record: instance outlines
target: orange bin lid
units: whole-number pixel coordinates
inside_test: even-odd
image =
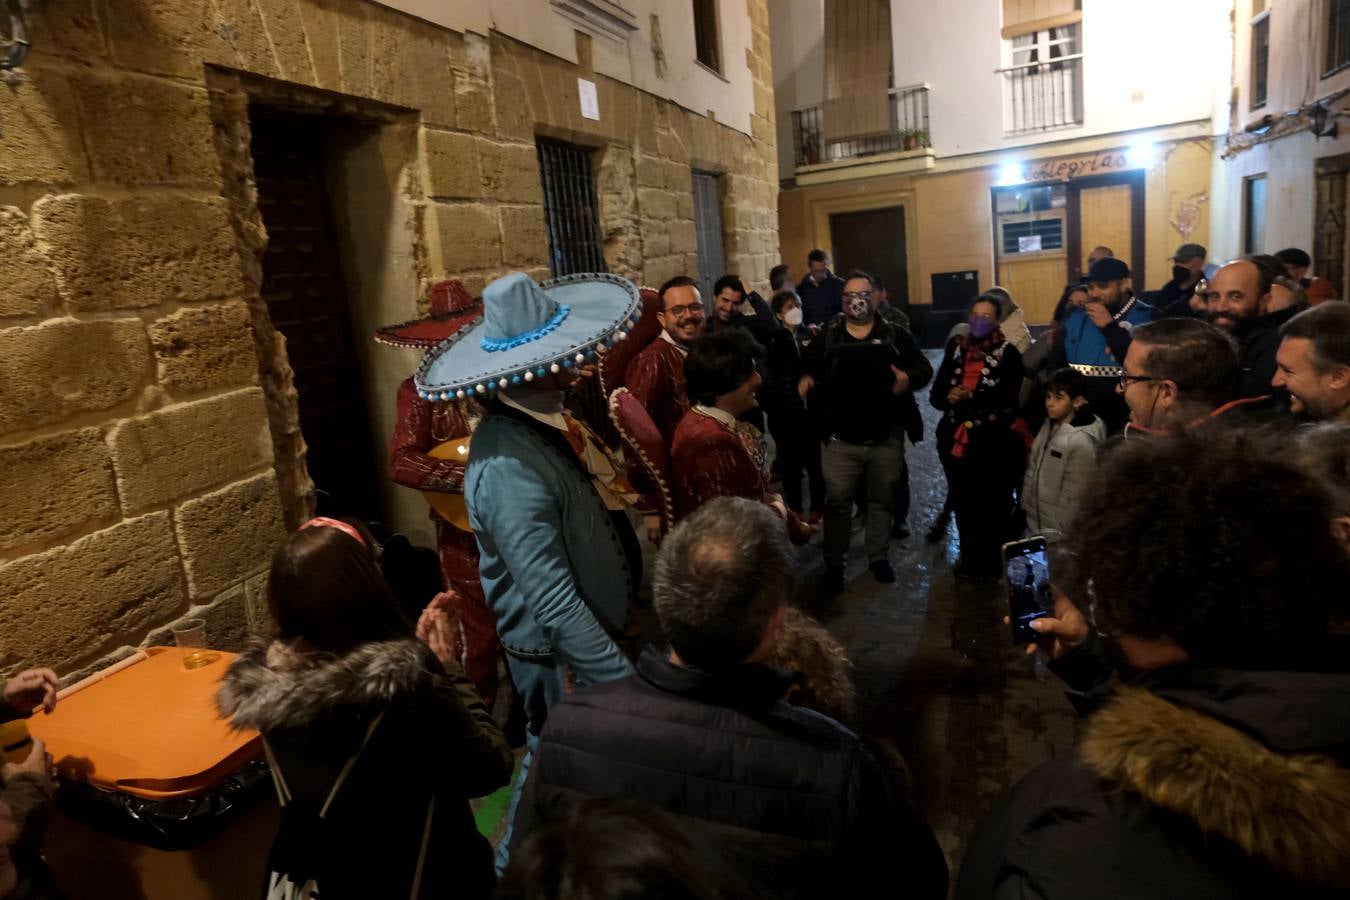
[[[186,669],[183,660],[191,648],[146,648],[147,657],[61,699],[51,716],[39,711],[28,721],[30,733],[44,740],[62,778],[152,799],[196,795],[212,789],[246,762],[262,755],[261,741],[256,731],[233,731],[215,708],[215,695],[223,675],[236,654],[213,650],[207,652],[219,658],[200,668]]]

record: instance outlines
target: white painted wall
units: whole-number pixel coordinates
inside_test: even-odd
[[[930,84],[930,131],[938,157],[990,152],[1212,118],[1217,71],[1226,93],[1230,0],[1083,0],[1084,125],[1032,135],[1005,136],[1003,107],[1004,77],[995,71],[1004,65],[1000,0],[945,0],[940,4],[892,0],[892,21],[895,85]],[[781,146],[788,145],[779,171],[786,177],[791,170],[790,110],[819,102],[823,81],[823,0],[771,0],[770,9]]]
[[[752,76],[746,64],[746,52],[751,44],[751,25],[745,0],[717,0],[722,70],[720,76],[699,64],[695,58],[693,4],[688,0],[619,0],[619,5],[634,16],[637,29],[621,41],[599,32],[591,32],[593,64],[596,72],[634,86],[700,114],[713,113],[718,122],[749,134],[754,101]],[[486,34],[492,29],[535,48],[576,63],[575,30],[587,30],[560,11],[548,0],[371,0],[454,30]],[[652,48],[652,15],[659,17],[665,61],[664,75],[658,78]]]

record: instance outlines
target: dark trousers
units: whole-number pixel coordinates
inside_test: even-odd
[[[825,484],[821,466],[821,444],[813,436],[804,419],[798,419],[788,414],[780,413],[769,417],[769,427],[775,443],[777,472],[782,481],[784,501],[790,510],[799,513],[806,512],[803,503],[802,479],[805,472],[809,487],[810,512],[823,514],[825,501]]]
[[[1013,485],[1000,466],[977,459],[951,459],[947,468],[950,492],[959,534],[962,566],[978,574],[996,576],[1001,570],[1001,546],[1008,538],[1012,527]]]

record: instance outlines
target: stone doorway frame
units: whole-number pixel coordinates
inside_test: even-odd
[[[411,227],[414,294],[404,317],[410,318],[424,311],[423,288],[428,280],[418,143],[419,120],[417,111],[208,66],[206,79],[216,147],[223,174],[223,191],[238,246],[259,372],[259,382],[264,392],[274,452],[274,465],[287,529],[293,529],[313,515],[315,503],[314,485],[306,469],[306,445],[300,429],[299,399],[282,334],[273,326],[262,297],[263,259],[267,245],[266,232],[258,205],[251,146],[250,105],[258,104],[282,111],[348,121],[390,132],[405,152],[397,191],[413,216]],[[353,290],[350,297],[353,310],[361,300]]]

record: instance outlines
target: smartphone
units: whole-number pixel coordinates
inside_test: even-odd
[[[1012,639],[1015,644],[1032,643],[1039,636],[1029,625],[1034,619],[1053,614],[1054,604],[1050,587],[1051,582],[1046,540],[1042,535],[1005,544],[1002,549],[1009,603]]]

